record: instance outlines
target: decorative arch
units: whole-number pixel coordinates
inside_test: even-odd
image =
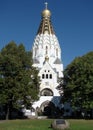
[[[46,100],[48,101],[43,102],[40,107],[41,112],[42,110],[43,115],[50,116],[53,114],[55,107],[54,103],[50,101]]]
[[[53,91],[51,89],[47,88],[43,89],[40,93],[40,96],[53,96]]]

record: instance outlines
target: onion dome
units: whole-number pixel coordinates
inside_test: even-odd
[[[43,12],[42,10],[42,17],[50,17],[51,16],[51,12],[47,9],[46,8]]]
[[[47,9],[47,3],[45,3],[46,5],[45,9],[43,10],[41,15],[42,17],[42,19],[38,30],[37,34],[47,34],[45,33],[50,34],[55,34],[54,31],[54,30],[51,23],[51,19],[50,18],[51,14],[50,10]]]

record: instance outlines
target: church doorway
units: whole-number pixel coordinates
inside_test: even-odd
[[[51,115],[51,111],[52,111],[50,106],[48,105],[44,107],[43,115],[44,114],[46,116],[50,116]]]
[[[53,103],[50,101],[46,101],[42,103],[40,108],[42,112],[42,115],[45,116],[52,117],[54,115],[55,111],[55,107],[54,103]]]

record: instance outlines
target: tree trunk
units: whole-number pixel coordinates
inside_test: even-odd
[[[7,106],[6,111],[6,120],[10,119],[9,118],[10,112],[9,104],[7,104],[6,108]]]

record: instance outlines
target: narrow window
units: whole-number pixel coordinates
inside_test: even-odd
[[[50,74],[50,79],[52,79],[52,74]]]
[[[42,79],[44,79],[44,74],[42,74]]]
[[[46,79],[48,79],[48,74],[46,74]]]
[[[46,46],[46,56],[48,53],[48,46]]]

